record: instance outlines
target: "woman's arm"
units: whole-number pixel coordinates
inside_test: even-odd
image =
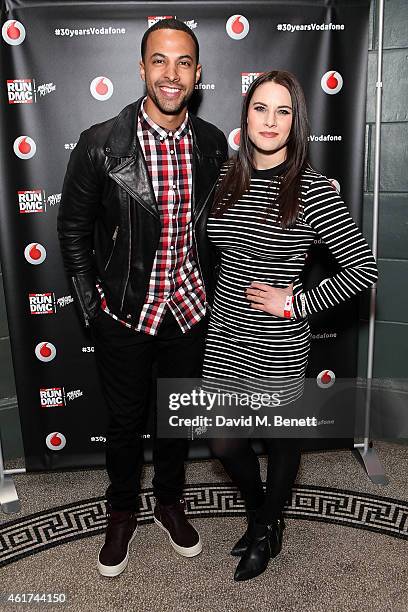
[[[303,201],[303,218],[317,233],[333,254],[341,269],[339,273],[330,278],[324,279],[317,287],[305,292],[296,292],[293,299],[293,314],[298,318],[324,310],[350,298],[375,283],[378,276],[376,262],[363,236],[351,217],[346,206],[327,178],[321,176],[312,182]],[[254,281],[245,292],[252,308],[264,311],[279,317],[284,317],[286,295],[292,295],[293,288],[291,285],[284,289],[274,287]]]
[[[312,227],[327,246],[335,258],[341,269],[339,273],[322,281],[318,286],[308,291],[296,295],[293,304],[296,317],[302,317],[302,300],[303,302],[303,313],[311,314],[324,310],[342,302],[374,284],[379,276],[375,260],[367,243],[352,218],[346,206],[327,178],[322,176],[314,180],[309,187],[304,202],[304,221]]]

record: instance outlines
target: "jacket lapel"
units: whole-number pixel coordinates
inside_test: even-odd
[[[121,159],[119,164],[109,171],[109,176],[133,198],[149,212],[159,218],[158,208],[151,180],[137,135],[137,117],[143,97],[140,99],[124,108],[118,116],[105,145],[105,152],[107,156]]]
[[[109,176],[150,213],[159,218],[158,207],[151,181],[146,165],[144,157],[140,149],[135,152],[134,156],[126,160],[109,172]]]

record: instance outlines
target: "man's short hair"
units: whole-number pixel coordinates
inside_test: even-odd
[[[191,28],[183,22],[179,20],[174,18],[164,19],[158,21],[149,28],[144,34],[141,43],[141,57],[144,62],[144,58],[147,44],[147,40],[150,34],[155,31],[165,29],[177,30],[182,31],[188,34],[192,39],[194,43],[196,52],[196,59],[197,65],[199,60],[199,44],[197,38]]]

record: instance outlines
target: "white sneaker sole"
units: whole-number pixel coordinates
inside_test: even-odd
[[[199,535],[199,540],[197,544],[191,547],[183,547],[175,543],[171,537],[170,533],[158,519],[154,515],[153,517],[155,523],[168,534],[168,537],[171,545],[176,552],[182,556],[187,557],[194,557],[202,552],[202,545],[201,540]]]
[[[105,577],[115,577],[121,574],[126,568],[128,564],[129,556],[129,548],[135,536],[137,531],[137,527],[136,527],[128,544],[127,548],[127,552],[125,557],[122,562],[117,565],[113,566],[107,566],[100,563],[99,559],[100,549],[98,556],[97,567],[100,574]]]

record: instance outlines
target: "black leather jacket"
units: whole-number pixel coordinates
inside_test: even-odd
[[[86,327],[100,310],[100,299],[95,282],[100,282],[111,310],[120,317],[133,324],[137,323],[146,296],[153,263],[161,232],[161,221],[151,181],[137,135],[137,118],[142,98],[123,109],[117,117],[91,127],[83,132],[70,158],[64,182],[58,220],[58,232],[65,268],[71,279],[76,300]],[[209,123],[190,115],[190,124],[193,136],[193,183],[192,206],[194,255],[205,286],[207,301],[211,303],[215,284],[215,253],[206,233],[206,224],[220,167],[227,158],[227,141],[222,132]]]

